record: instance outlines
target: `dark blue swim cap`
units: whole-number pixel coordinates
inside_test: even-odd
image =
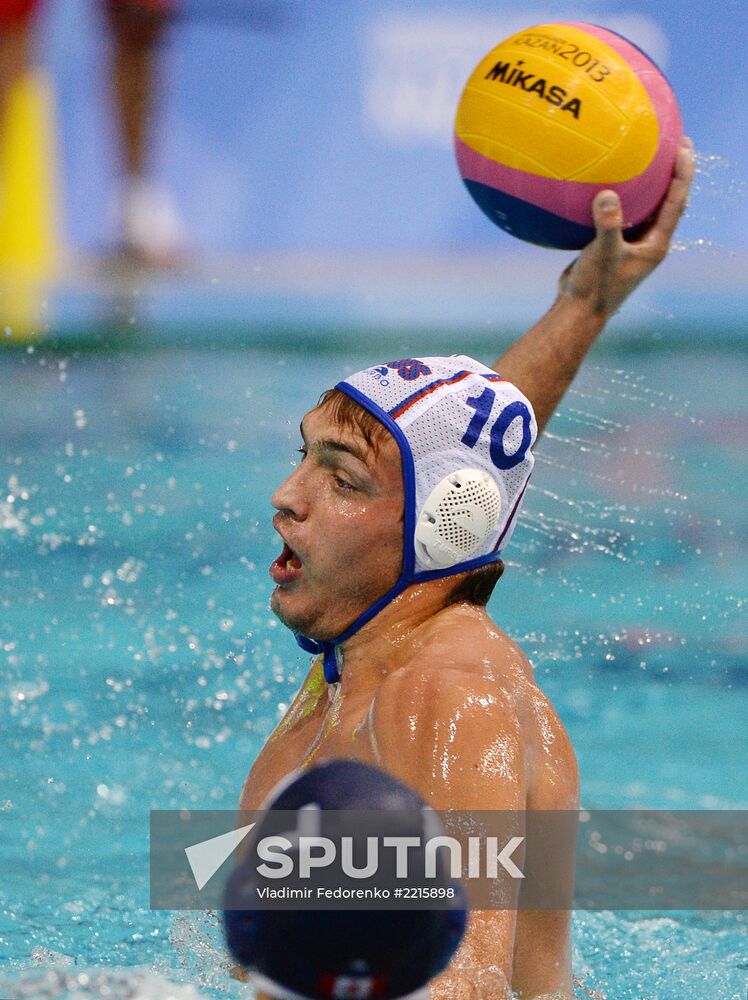
[[[345,997],[393,1000],[419,992],[447,966],[459,944],[466,925],[465,897],[461,885],[446,875],[442,883],[456,890],[451,909],[416,910],[283,910],[225,909],[224,916],[227,944],[232,955],[255,975],[257,984],[273,996],[304,1000]],[[407,817],[408,829],[399,830],[403,835],[423,837],[434,833],[435,814],[430,815],[428,831],[424,830],[423,800],[406,786],[380,770],[353,760],[335,760],[310,769],[283,787],[266,808],[274,810],[295,811],[314,804],[322,810],[395,810]],[[226,898],[235,907],[242,899],[255,900],[256,871],[247,860],[236,867],[227,885]]]

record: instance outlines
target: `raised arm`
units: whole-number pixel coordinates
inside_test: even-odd
[[[621,205],[618,197],[613,191],[601,191],[592,205],[598,235],[560,277],[557,299],[547,314],[499,358],[492,367],[516,384],[532,402],[541,433],[573,379],[587,353],[608,320],[643,279],[647,277],[667,255],[673,234],[686,205],[694,170],[692,142],[687,139],[678,154],[671,186],[652,226],[640,241],[629,243],[623,239]]]

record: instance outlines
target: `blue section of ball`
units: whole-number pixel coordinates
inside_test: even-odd
[[[464,183],[472,197],[484,213],[497,225],[512,235],[541,246],[560,249],[577,250],[588,244],[595,236],[594,228],[575,223],[539,207],[478,182],[464,179]]]

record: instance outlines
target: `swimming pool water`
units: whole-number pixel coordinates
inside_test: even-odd
[[[354,355],[193,348],[63,355],[40,352],[0,356],[0,433],[3,476],[0,498],[0,647],[0,834],[4,864],[0,893],[0,996],[164,996],[170,980],[176,997],[247,995],[226,978],[218,928],[204,915],[152,913],[148,908],[148,811],[153,808],[233,808],[248,768],[305,673],[307,659],[268,611],[268,564],[277,553],[268,495],[294,462],[299,418],[340,374],[381,358]],[[748,386],[744,367],[729,351],[639,355],[600,354],[579,378],[538,450],[538,464],[505,574],[490,606],[498,623],[522,643],[571,734],[580,760],[584,804],[589,807],[748,808],[748,667],[745,662],[746,448]],[[748,955],[744,914],[579,914],[576,918],[575,968],[585,981],[578,995],[669,1000],[690,995],[744,998]],[[424,346],[401,345],[408,355]]]

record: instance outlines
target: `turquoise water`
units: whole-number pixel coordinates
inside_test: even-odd
[[[379,359],[379,353],[323,355],[195,348],[70,355],[31,353],[0,356],[1,463],[0,563],[0,837],[4,862],[0,906],[0,995],[178,997],[247,995],[226,977],[218,927],[210,916],[150,912],[148,908],[148,811],[153,808],[233,808],[248,768],[302,678],[308,661],[269,612],[267,566],[279,548],[270,525],[269,494],[294,462],[299,418],[340,374]],[[586,807],[748,808],[748,666],[745,661],[746,465],[748,390],[744,359],[725,352],[664,352],[644,355],[598,354],[567,398],[538,451],[539,461],[506,572],[491,605],[495,618],[530,654],[578,749]],[[748,952],[744,914],[579,914],[576,918],[575,968],[583,980],[578,995],[669,1000],[689,996],[745,998]],[[422,345],[404,344],[386,355],[416,352]]]

